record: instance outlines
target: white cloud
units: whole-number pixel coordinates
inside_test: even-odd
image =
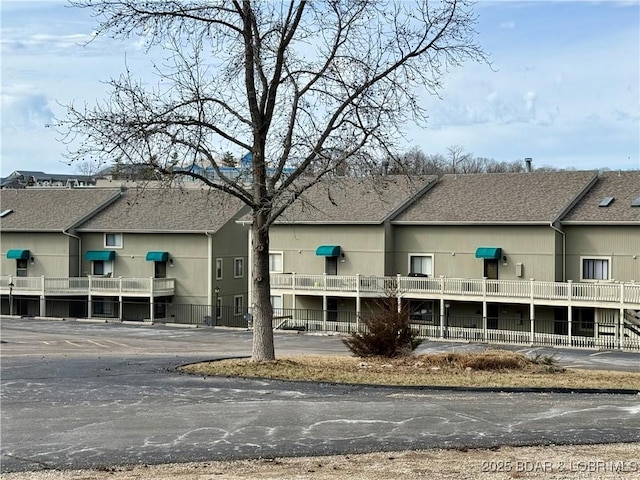
[[[1,95],[2,121],[2,129],[29,129],[41,127],[53,121],[54,115],[50,107],[46,95],[33,91],[27,86],[20,88],[4,88]]]

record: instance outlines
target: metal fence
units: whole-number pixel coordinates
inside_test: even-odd
[[[249,324],[249,319],[248,310],[244,308],[240,310],[229,306],[218,306],[216,311],[214,306],[206,305],[180,304],[174,304],[167,309],[171,312],[166,317],[157,319],[156,322],[168,322],[182,324],[210,326],[220,326],[242,328],[248,328]]]

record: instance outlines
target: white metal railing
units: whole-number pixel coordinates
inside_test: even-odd
[[[4,294],[10,292],[17,295],[24,294],[56,295],[74,294],[87,295],[92,294],[115,295],[134,295],[173,294],[175,287],[175,278],[126,278],[120,277],[116,278],[104,277],[28,277],[0,276],[0,291]],[[12,286],[8,287],[11,282]]]
[[[294,273],[280,274],[271,274],[271,288],[277,290],[294,290],[324,293],[339,292],[359,294],[373,294],[382,295],[391,293],[403,296],[410,294],[422,294],[436,298],[475,297],[486,297],[491,301],[497,301],[497,297],[508,299],[546,300],[581,303],[597,302],[611,305],[616,304],[627,309],[629,305],[640,308],[640,283],[606,282],[583,283],[571,282],[552,282],[528,280],[508,280],[466,279],[442,277],[426,277],[398,276],[388,277],[359,275],[351,276],[329,275],[310,275]]]

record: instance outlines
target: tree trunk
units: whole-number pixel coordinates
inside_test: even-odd
[[[264,211],[254,211],[253,217],[251,250],[252,258],[252,276],[251,280],[253,293],[252,299],[253,331],[253,339],[252,362],[275,360],[275,356],[273,332],[273,313],[270,295],[269,262],[269,238],[268,229],[264,225],[266,218]]]

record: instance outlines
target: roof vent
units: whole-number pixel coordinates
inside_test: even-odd
[[[638,197],[634,199],[631,204],[632,207],[640,207],[640,197]]]
[[[599,207],[609,207],[614,200],[614,197],[612,196],[606,196],[608,197],[604,197],[599,204]]]
[[[0,212],[0,218],[3,218],[13,212],[13,210],[11,209],[7,209]]]

